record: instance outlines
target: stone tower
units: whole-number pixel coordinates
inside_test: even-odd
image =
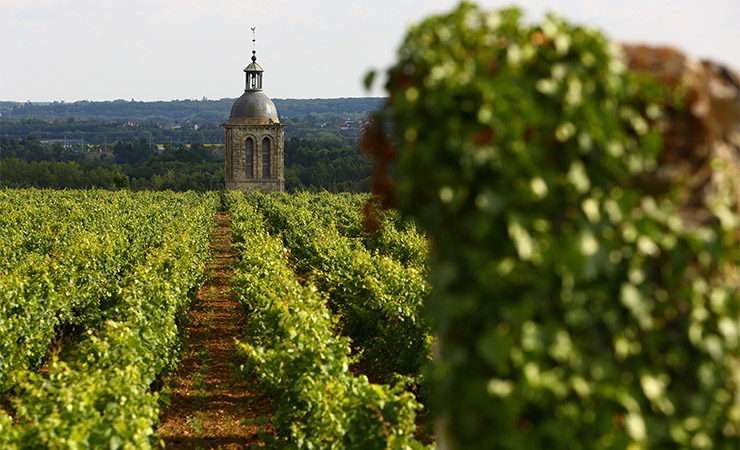
[[[256,62],[256,52],[253,48],[251,62],[244,70],[246,74],[246,86],[244,94],[234,102],[228,122],[222,125],[225,129],[225,184],[227,190],[238,190],[246,193],[255,191],[270,192],[284,192],[284,125],[280,123],[275,105],[262,91],[262,80],[263,70]]]

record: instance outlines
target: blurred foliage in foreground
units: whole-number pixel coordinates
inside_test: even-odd
[[[740,431],[738,335],[738,203],[721,187],[709,204],[714,220],[694,225],[679,216],[677,194],[646,195],[637,181],[654,170],[662,139],[652,127],[672,95],[656,83],[627,71],[618,48],[594,29],[570,25],[552,14],[536,25],[524,24],[517,8],[486,12],[466,2],[450,14],[432,17],[410,30],[388,75],[389,100],[376,119],[377,127],[366,135],[365,146],[379,162],[373,189],[384,195],[387,203],[418,219],[432,240],[432,296],[429,303],[438,338],[438,355],[430,377],[443,432],[441,437],[452,448],[736,448]],[[396,183],[382,176],[385,168],[395,165]],[[393,144],[386,140],[382,123],[390,126]]]

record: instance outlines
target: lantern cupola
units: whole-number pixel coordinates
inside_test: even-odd
[[[246,74],[246,86],[245,91],[251,91],[262,90],[262,80],[263,70],[256,62],[256,51],[253,49],[251,58],[252,62],[243,70]]]

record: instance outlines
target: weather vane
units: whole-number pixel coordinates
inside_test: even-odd
[[[251,28],[253,35],[252,44],[253,42],[253,53],[256,53],[255,46],[256,39],[255,38],[255,33],[256,27],[251,27]]]

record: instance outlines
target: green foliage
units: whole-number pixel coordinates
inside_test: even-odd
[[[342,333],[350,337],[355,347],[362,352],[362,359],[368,368],[386,380],[397,374],[413,377],[417,376],[430,356],[430,330],[421,313],[422,303],[429,289],[424,279],[423,259],[406,266],[389,256],[368,251],[362,239],[340,235],[332,219],[331,210],[312,201],[316,197],[309,194],[297,195],[255,195],[249,196],[264,217],[269,230],[281,234],[285,245],[295,259],[299,270],[315,283],[320,291],[327,293],[332,311],[339,316]],[[356,226],[360,226],[360,205],[355,203]],[[342,197],[330,197],[341,212]],[[415,243],[423,245],[423,238],[417,235]]]
[[[334,336],[332,314],[326,306],[326,301],[309,282],[305,287],[298,282],[284,255],[286,251],[279,239],[266,233],[259,212],[239,194],[227,193],[227,204],[231,214],[235,243],[239,256],[232,282],[249,316],[246,340],[238,345],[249,360],[248,369],[257,376],[260,384],[275,401],[272,422],[289,448],[327,448],[400,449],[423,448],[414,438],[415,412],[420,406],[411,394],[403,391],[403,386],[372,385],[364,375],[355,376],[350,373],[349,342],[347,338]]]
[[[466,2],[450,14],[432,17],[410,30],[388,75],[389,101],[382,111],[398,144],[396,190],[403,213],[417,218],[433,242],[430,310],[435,321],[440,355],[431,374],[432,389],[451,448],[736,448],[740,429],[738,345],[738,234],[737,199],[716,198],[712,205],[716,219],[698,227],[680,216],[670,194],[655,198],[642,193],[634,180],[654,169],[661,142],[651,124],[661,114],[662,88],[626,71],[617,47],[596,30],[569,24],[552,15],[535,25],[522,23],[518,9],[485,12]]]
[[[52,145],[42,143],[33,136],[21,141],[3,136],[0,140],[0,154],[3,158],[0,167],[0,187],[21,188],[79,189],[84,188],[150,190],[199,191],[218,190],[224,187],[224,174],[223,150],[206,147],[200,144],[192,144],[189,149],[183,144],[167,144],[164,151],[155,153],[144,138],[134,143],[119,142],[112,146],[114,156],[98,151],[90,152],[73,149],[63,149],[59,142]],[[115,160],[120,164],[111,164]]]
[[[136,206],[135,200],[130,196],[105,192],[78,192],[74,194],[55,192],[10,190],[2,192],[0,199],[4,213],[0,221],[2,245],[0,253],[0,269],[6,274],[0,282],[3,309],[0,319],[0,391],[7,388],[7,373],[19,367],[36,366],[45,352],[51,338],[66,323],[78,325],[95,324],[100,318],[100,307],[110,301],[114,294],[116,277],[131,269],[137,258],[144,257],[145,245],[131,245],[132,231],[129,227],[142,226],[138,237],[147,242],[154,240],[154,229],[143,225],[151,218],[156,223],[154,206],[147,211],[140,208],[138,216],[120,212]]]
[[[149,390],[156,376],[174,369],[179,358],[179,334],[176,317],[189,305],[189,292],[201,284],[218,195],[74,191],[7,191],[0,191],[3,209],[9,213],[0,222],[4,241],[0,258],[1,269],[13,275],[0,282],[3,304],[0,314],[0,392],[13,410],[0,412],[0,448],[149,448],[159,411],[158,394]],[[50,347],[50,340],[61,330],[72,330],[71,335],[62,335],[62,348]],[[43,361],[44,371],[37,369]]]
[[[310,211],[321,222],[321,226],[335,228],[340,235],[360,242],[370,252],[388,256],[406,266],[411,265],[423,271],[427,271],[428,244],[424,236],[417,228],[414,221],[401,218],[397,211],[383,211],[377,208],[369,194],[360,195],[345,193],[333,194],[323,192],[315,194],[301,194],[291,197],[291,204]],[[363,211],[371,201],[370,207],[377,214],[379,229],[371,232],[366,229]],[[287,202],[287,197],[282,198]]]
[[[285,141],[285,167],[286,189],[289,193],[308,189],[317,190],[322,189],[334,192],[369,192],[369,181],[372,170],[372,161],[355,146],[349,146],[346,140],[337,138],[309,139],[304,139],[293,137]]]
[[[22,140],[34,135],[41,139],[47,139],[84,141],[86,145],[110,146],[117,142],[135,142],[143,137],[151,142],[162,144],[167,142],[217,144],[224,142],[224,133],[221,124],[228,119],[234,99],[222,99],[217,101],[125,102],[126,101],[58,103],[49,104],[0,102],[0,128],[3,136]],[[322,140],[327,137],[338,138],[354,143],[359,135],[362,120],[381,103],[381,98],[343,98],[339,99],[273,99],[283,123],[287,124],[286,139],[294,137]]]
[[[0,112],[3,118],[18,118],[29,119],[33,118],[62,120],[74,123],[75,119],[99,121],[117,120],[122,121],[134,120],[147,121],[191,121],[220,123],[225,121],[235,100],[234,98],[225,98],[218,100],[182,100],[147,102],[121,100],[94,102],[84,100],[71,103],[59,102],[48,103],[30,102],[25,103],[0,101]],[[337,98],[333,99],[272,99],[282,117],[295,117],[313,114],[324,116],[356,117],[363,116],[378,107],[382,98]]]
[[[63,148],[60,143],[51,144],[43,143],[35,136],[29,136],[24,142],[3,135],[0,139],[0,187],[23,188],[31,187],[61,189],[99,188],[110,189],[128,187],[134,190],[150,190],[197,191],[220,190],[224,188],[224,164],[222,147],[208,147],[195,142],[188,147],[183,144],[164,144],[164,151],[158,152],[143,137],[133,143],[119,142],[108,146],[113,152],[83,151],[79,148]],[[316,191],[325,190],[335,192],[368,192],[372,161],[347,139],[331,136],[318,139],[291,138],[285,142],[285,167],[286,189],[290,192],[305,190]]]
[[[115,162],[121,164],[134,164],[146,161],[152,154],[154,150],[153,146],[143,137],[142,137],[132,143],[117,142],[113,147],[113,154],[115,158]]]

